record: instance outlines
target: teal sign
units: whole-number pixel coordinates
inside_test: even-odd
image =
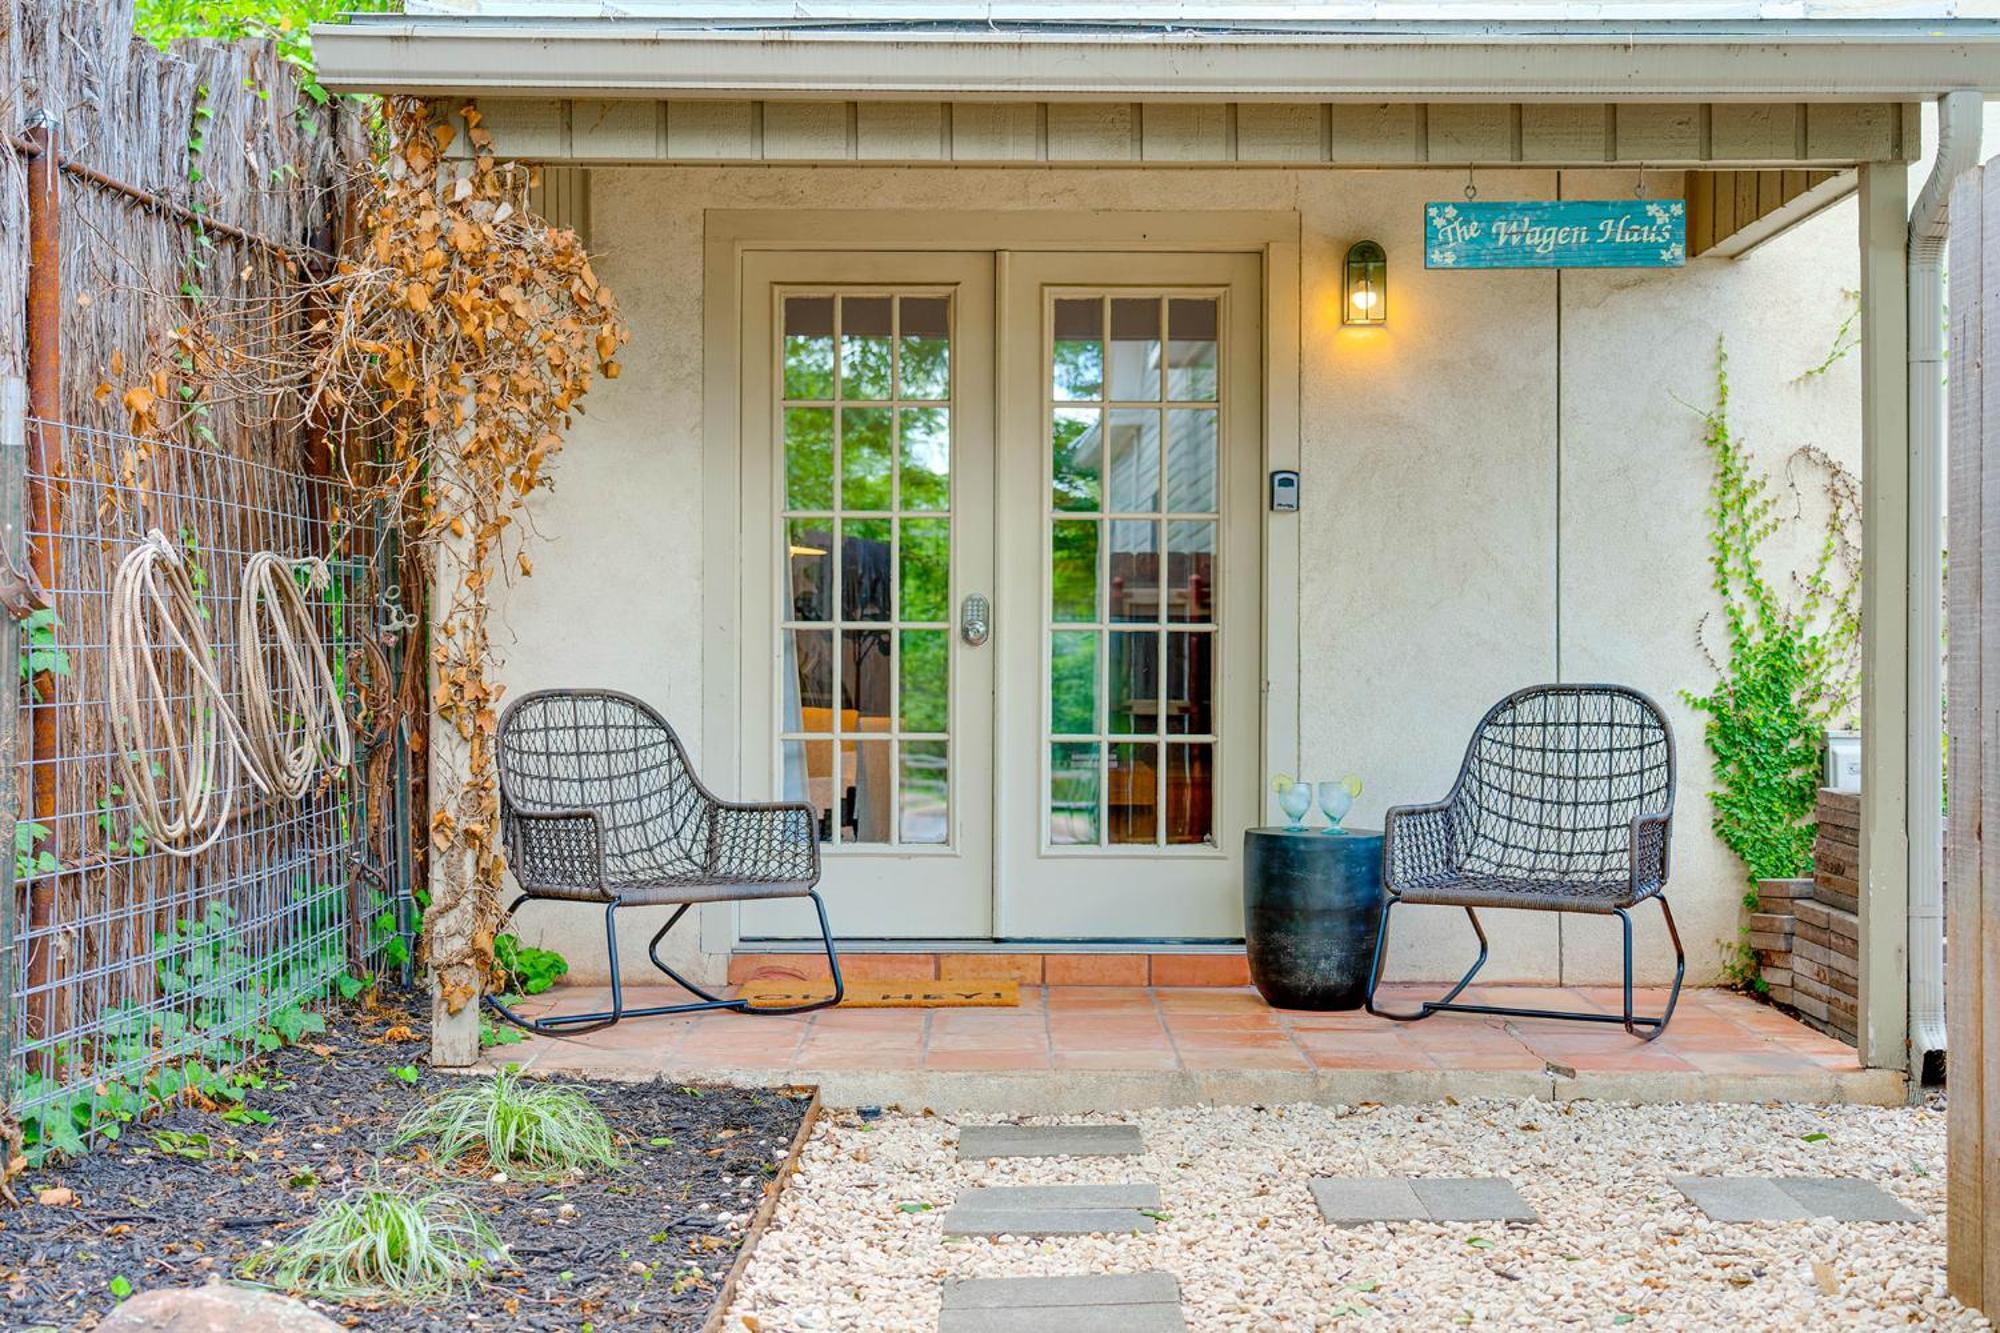
[[[1685,202],[1677,199],[1641,200],[1471,201],[1428,203],[1425,212],[1425,267],[1433,269],[1558,268],[1671,268],[1685,265]]]

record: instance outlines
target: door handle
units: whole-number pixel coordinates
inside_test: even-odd
[[[985,595],[973,592],[964,598],[961,606],[960,631],[962,641],[969,646],[976,647],[983,645],[990,635],[991,604]]]

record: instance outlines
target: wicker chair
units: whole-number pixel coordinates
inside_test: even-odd
[[[815,889],[820,869],[815,813],[808,804],[737,804],[715,798],[694,774],[675,732],[652,708],[636,698],[610,691],[549,690],[525,695],[508,706],[499,722],[497,751],[503,833],[510,864],[523,893],[508,907],[509,916],[530,898],[603,904],[612,998],[610,1010],[527,1020],[490,995],[487,1003],[508,1021],[537,1032],[573,1034],[608,1026],[622,1019],[718,1009],[765,1014],[801,1012],[839,1003],[845,991],[824,905]],[[817,913],[833,985],[831,998],[797,1006],[751,1008],[746,1001],[715,996],[681,976],[659,959],[658,945],[694,904],[785,897],[810,897]],[[677,908],[648,944],[648,956],[659,970],[700,1001],[627,1009],[622,996],[616,928],[619,907],[673,905]]]
[[[1383,880],[1386,896],[1365,1005],[1372,1014],[1405,1022],[1449,1012],[1621,1023],[1630,1034],[1650,1041],[1666,1030],[1686,971],[1684,952],[1665,895],[1676,768],[1671,730],[1656,703],[1633,690],[1609,685],[1548,685],[1518,691],[1494,706],[1479,723],[1449,796],[1436,804],[1395,807],[1385,817]],[[1524,1009],[1455,1002],[1488,958],[1488,942],[1476,910],[1489,907],[1616,915],[1623,932],[1623,1006],[1620,1015]],[[1416,1013],[1387,1013],[1376,1004],[1392,911],[1403,903],[1464,907],[1479,941],[1478,959],[1442,999],[1423,1003]],[[1656,1017],[1634,1016],[1632,930],[1629,909],[1648,898],[1658,902],[1675,952],[1677,972],[1664,1010]]]

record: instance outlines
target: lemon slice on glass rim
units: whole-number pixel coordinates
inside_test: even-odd
[[[1270,787],[1273,793],[1281,794],[1296,784],[1293,778],[1289,773],[1279,772],[1273,775],[1270,781]]]

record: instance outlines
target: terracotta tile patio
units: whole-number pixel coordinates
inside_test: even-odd
[[[629,1078],[699,1078],[743,1084],[816,1083],[833,1105],[894,1104],[953,1112],[1058,1113],[1200,1103],[1414,1101],[1485,1096],[1673,1101],[1798,1101],[1894,1104],[1905,1098],[1900,1075],[1860,1068],[1853,1050],[1743,996],[1718,990],[1687,990],[1668,1033],[1655,1043],[1639,1043],[1618,1028],[1447,1014],[1405,1025],[1355,1013],[1272,1010],[1248,987],[1023,986],[1018,1009],[839,1009],[796,1016],[707,1015],[629,1020],[611,1029],[572,1038],[538,1037],[487,1052],[489,1063],[520,1062],[540,1070]],[[1555,990],[1496,986],[1468,991],[1466,998],[1484,1002],[1617,1010],[1615,988]],[[524,1007],[542,1013],[606,1007],[609,997],[602,987],[563,987]],[[632,986],[627,1005],[671,1003],[673,991]],[[1404,1009],[1436,989],[1398,988],[1386,1001]],[[1637,1000],[1642,1012],[1656,1011],[1664,995],[1647,990]]]

